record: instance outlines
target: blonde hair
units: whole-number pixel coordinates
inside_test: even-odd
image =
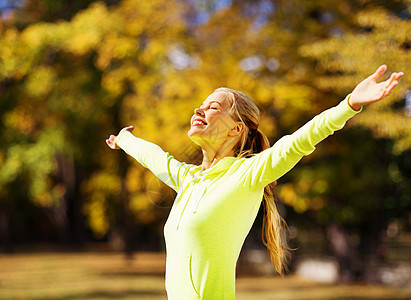
[[[245,93],[224,87],[215,90],[215,92],[225,92],[231,101],[231,108],[230,113],[237,121],[241,121],[245,126],[240,140],[235,149],[235,155],[238,157],[250,157],[271,147],[268,138],[259,130],[260,112],[256,105]],[[289,249],[287,245],[286,234],[286,230],[287,226],[285,220],[279,214],[274,199],[274,189],[276,180],[265,187],[264,192],[263,203],[265,212],[263,221],[262,240],[269,252],[271,263],[278,274],[283,275],[285,270],[288,270],[287,265],[287,259],[289,255]]]

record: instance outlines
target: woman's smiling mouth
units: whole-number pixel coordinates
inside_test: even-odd
[[[192,123],[192,126],[204,126],[208,124],[204,121],[198,118],[195,118]]]

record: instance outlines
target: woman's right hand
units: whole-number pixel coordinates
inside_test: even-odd
[[[115,142],[116,136],[114,135],[109,135],[111,136],[107,139],[106,140],[107,145],[112,149],[120,149],[120,148]],[[129,126],[124,128],[123,128],[119,133],[118,135],[122,133],[123,131],[127,131],[131,132],[135,129],[134,128],[133,126]]]

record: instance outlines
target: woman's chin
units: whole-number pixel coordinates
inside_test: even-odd
[[[202,142],[203,138],[201,138],[201,133],[194,129],[190,129],[187,134],[189,138],[190,138],[192,142],[200,146],[201,146],[201,140]]]
[[[188,132],[187,135],[191,138],[195,137],[196,136],[200,136],[201,132],[201,130],[198,130],[200,129],[193,127],[195,128],[191,128]]]

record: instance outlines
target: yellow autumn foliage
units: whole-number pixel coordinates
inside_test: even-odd
[[[147,171],[130,159],[119,158],[125,153],[110,152],[103,142],[110,134],[116,134],[122,126],[135,125],[134,134],[159,145],[179,159],[191,162],[198,159],[199,149],[186,137],[192,113],[215,88],[226,86],[243,91],[250,95],[261,109],[261,128],[273,142],[281,136],[297,128],[321,109],[332,106],[350,92],[358,81],[371,73],[380,63],[387,63],[390,70],[407,70],[410,66],[409,36],[410,22],[389,14],[385,8],[366,9],[352,16],[356,30],[342,26],[341,33],[323,39],[329,25],[314,19],[300,17],[313,8],[331,9],[326,1],[312,1],[302,4],[298,1],[278,1],[272,15],[262,10],[259,24],[253,16],[254,11],[241,10],[241,3],[233,3],[222,9],[208,12],[205,23],[189,20],[190,8],[175,0],[123,0],[117,5],[107,6],[101,2],[94,3],[67,21],[33,23],[20,30],[11,25],[5,26],[0,22],[0,115],[4,130],[0,134],[7,144],[0,148],[0,190],[6,191],[14,180],[28,178],[29,198],[41,207],[57,205],[68,195],[69,184],[63,182],[58,156],[73,162],[83,175],[79,197],[84,200],[83,212],[91,229],[99,237],[103,237],[114,223],[122,193],[128,193],[130,211],[138,222],[150,223],[167,212],[161,208],[169,208],[173,195]],[[370,129],[379,137],[387,137],[395,141],[394,152],[398,154],[411,149],[411,119],[398,107],[411,83],[411,77],[405,76],[394,94],[386,101],[368,108],[352,122]],[[321,177],[301,175],[299,182],[280,184],[278,197],[298,212],[322,209],[327,203],[327,195],[332,187]],[[333,1],[334,18],[340,13],[348,15],[352,12],[347,1]],[[333,145],[334,152],[342,147]]]

